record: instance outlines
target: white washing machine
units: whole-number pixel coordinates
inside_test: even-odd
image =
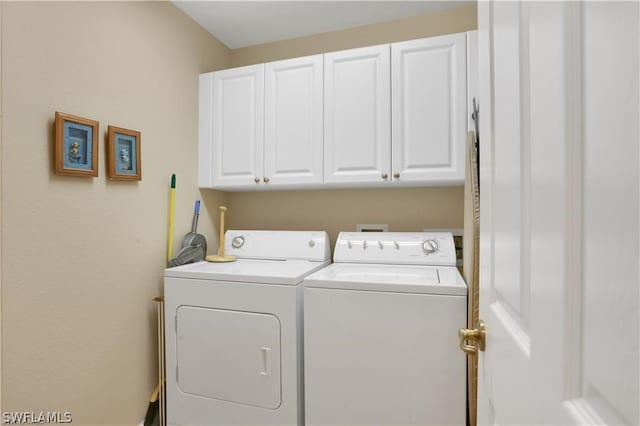
[[[237,256],[237,261],[229,263],[214,263],[202,262],[166,269],[164,283],[165,315],[167,421],[170,425],[304,425],[303,388],[302,319],[302,280],[309,274],[327,265],[330,259],[328,238],[326,232],[278,231],[229,231],[225,233],[227,254]]]
[[[306,425],[464,425],[466,416],[466,357],[458,346],[457,330],[466,326],[467,287],[456,267],[455,249],[452,235],[448,233],[341,233],[336,243],[333,264],[307,277],[304,283],[304,329]]]

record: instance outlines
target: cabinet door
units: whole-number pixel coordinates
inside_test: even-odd
[[[324,129],[325,133],[324,150],[324,182],[329,183],[347,182],[356,183],[384,182],[389,180],[391,147],[390,114],[390,82],[389,45],[369,47],[325,54],[325,102],[324,106],[325,116]]]
[[[264,95],[264,64],[250,66],[221,71],[213,73],[212,82],[213,87],[211,143],[212,187],[257,185],[255,180],[263,176]]]
[[[322,55],[306,57],[269,63],[265,64],[265,114],[264,183],[268,185],[310,183],[322,183],[323,147],[323,108]]]
[[[425,181],[432,183],[464,183],[464,151],[467,125],[466,118],[466,33],[456,34],[391,44],[392,66],[392,112],[393,132],[392,141],[393,179],[400,182]]]

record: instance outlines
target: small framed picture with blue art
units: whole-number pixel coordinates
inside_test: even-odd
[[[141,135],[139,131],[131,130],[113,126],[108,126],[107,151],[107,175],[109,179],[116,180],[141,180]]]
[[[55,112],[54,172],[62,175],[98,177],[98,134],[99,122],[81,117],[59,112]]]

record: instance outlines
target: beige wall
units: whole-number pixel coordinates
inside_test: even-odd
[[[72,411],[74,424],[133,425],[142,420],[156,379],[155,305],[150,300],[161,292],[163,269],[165,265],[168,193],[170,173],[177,173],[176,238],[180,241],[190,226],[193,202],[201,196],[196,185],[198,73],[229,67],[229,51],[169,3],[127,2],[14,3],[1,1],[2,35],[2,248],[2,410]],[[55,110],[100,120],[99,178],[58,177],[52,173],[53,118]],[[111,182],[105,179],[105,131],[109,124],[142,131],[142,179],[141,183]],[[206,191],[200,227],[215,250],[213,226],[206,212],[226,200],[226,193]]]
[[[367,25],[339,31],[332,32],[231,50],[231,66],[233,67],[334,51],[346,49],[447,34],[467,31],[477,29],[477,9],[475,5],[462,7],[383,23]]]
[[[442,187],[440,188],[423,188],[339,190],[325,190],[282,192],[231,193],[229,197],[228,226],[234,229],[256,229],[327,230],[333,244],[339,231],[355,231],[357,224],[389,224],[389,231],[419,231],[425,228],[463,228],[463,187]]]
[[[417,231],[427,228],[463,228],[463,187],[459,187],[398,189],[357,189],[310,191],[230,193],[229,200],[228,225],[236,229],[326,229],[334,242],[338,231],[355,230],[356,223],[388,223],[390,231]],[[477,28],[476,9],[474,5],[466,7],[419,16],[386,23],[374,24],[345,30],[239,49],[231,50],[231,66],[238,66],[321,53],[337,50],[472,30]]]

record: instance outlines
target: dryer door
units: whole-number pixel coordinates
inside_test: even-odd
[[[182,392],[210,398],[271,409],[279,408],[281,401],[280,352],[280,322],[274,315],[240,311],[235,311],[186,306],[182,306],[177,309],[177,383]]]

